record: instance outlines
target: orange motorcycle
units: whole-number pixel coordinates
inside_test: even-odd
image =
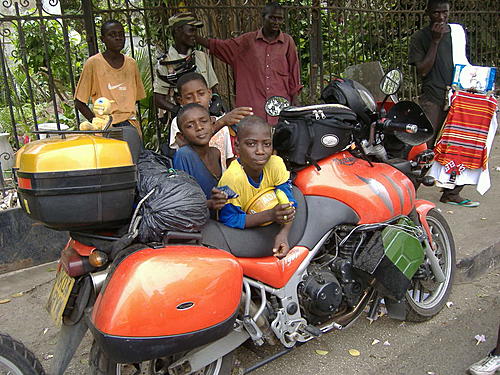
[[[293,190],[297,203],[297,212],[289,238],[290,252],[282,259],[271,256],[273,239],[279,228],[275,225],[242,230],[231,228],[212,220],[199,233],[166,232],[161,243],[133,243],[136,234],[137,210],[125,197],[133,194],[134,166],[130,158],[117,159],[125,150],[119,141],[85,135],[67,136],[65,140],[37,141],[17,155],[18,190],[23,207],[29,215],[56,229],[70,229],[71,238],[62,252],[56,279],[48,304],[51,316],[62,325],[51,374],[63,373],[88,328],[94,339],[90,353],[90,374],[121,374],[130,365],[135,372],[149,369],[150,374],[230,374],[234,365],[234,351],[247,341],[255,345],[282,345],[282,352],[245,369],[247,373],[286,353],[292,348],[334,330],[347,328],[369,307],[368,316],[376,319],[382,300],[391,318],[412,321],[425,321],[437,314],[444,306],[450,293],[455,267],[455,246],[449,227],[433,203],[416,199],[414,184],[410,181],[411,166],[408,160],[377,162],[367,156],[362,142],[364,136],[374,147],[384,134],[403,132],[420,136],[426,127],[397,119],[371,118],[368,125],[361,123],[357,113],[341,104],[283,108],[274,136],[275,147],[293,171]],[[80,150],[91,149],[98,170],[91,174],[87,169],[59,171],[44,169],[53,154],[55,159],[60,146],[71,143]],[[103,224],[133,219],[126,234],[95,232],[86,223],[92,207],[98,207],[98,221]],[[91,175],[95,179],[84,188],[80,186]],[[72,204],[84,211],[79,213],[66,208]],[[99,153],[107,147],[114,147],[114,152]],[[370,92],[355,93],[369,99]],[[78,158],[78,163],[88,163],[87,159]],[[61,218],[73,217],[73,224]],[[84,198],[86,206],[76,206]],[[65,186],[56,192],[63,180]]]

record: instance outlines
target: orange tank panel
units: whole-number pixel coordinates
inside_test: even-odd
[[[285,258],[279,259],[273,256],[258,258],[237,258],[243,269],[244,275],[262,282],[276,288],[281,288],[286,285],[286,284],[302,262],[305,259],[309,252],[307,248],[298,246],[291,249]]]
[[[355,157],[349,152],[343,151],[317,162],[322,169],[318,171],[313,165],[298,172],[294,182],[304,195],[313,195],[333,198],[344,203],[353,209],[360,218],[359,224],[383,222],[401,214],[408,215],[414,206],[415,196],[415,189],[410,180],[401,172],[385,163],[372,163],[372,167],[367,161]]]
[[[426,143],[422,143],[422,144],[414,146],[410,151],[408,155],[408,160],[413,160],[422,152],[426,150],[427,150],[428,147],[427,147]]]
[[[98,296],[92,312],[92,322],[97,329],[104,333],[118,336],[155,337],[189,333],[213,326],[226,320],[234,314],[239,305],[242,291],[242,269],[235,257],[225,251],[197,246],[182,246],[178,245],[155,249],[146,249],[135,252],[122,261],[115,270],[112,277],[102,293]]]

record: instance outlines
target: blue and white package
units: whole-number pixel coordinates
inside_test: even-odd
[[[494,89],[495,78],[496,74],[496,67],[487,67],[468,65],[456,64],[454,71],[452,84],[461,90],[467,90],[481,93],[485,93]]]

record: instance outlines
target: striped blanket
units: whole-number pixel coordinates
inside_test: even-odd
[[[493,116],[497,107],[497,100],[492,96],[487,97],[486,95],[458,91],[453,94],[451,106],[443,128],[441,136],[435,148],[435,160],[444,166],[447,173],[453,173],[460,174],[465,168],[474,169],[480,168],[485,169],[487,164],[487,154],[486,143],[489,127]]]

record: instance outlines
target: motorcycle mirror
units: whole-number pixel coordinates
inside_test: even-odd
[[[266,102],[265,103],[265,108],[264,106],[265,111],[269,116],[273,117],[277,117],[283,109],[290,106],[290,101],[284,97],[280,96],[273,96],[269,98],[268,98]]]
[[[379,87],[382,92],[386,95],[392,95],[399,91],[399,90],[402,85],[403,80],[403,76],[401,71],[397,69],[394,69],[387,72],[381,79]]]

